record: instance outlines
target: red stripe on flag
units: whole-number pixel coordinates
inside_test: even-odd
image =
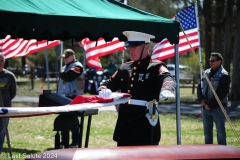
[[[44,40],[40,41],[33,40],[25,40],[21,38],[15,39],[11,39],[11,37],[9,34],[5,39],[1,39],[0,42],[0,52],[2,52],[6,57],[7,58],[14,58],[28,55],[42,50],[56,46],[60,44],[60,42],[59,40],[51,41]]]
[[[97,70],[102,70],[102,67],[100,59],[97,57],[93,57],[86,59],[86,63],[89,67],[99,69]]]
[[[154,55],[155,54],[168,51],[175,48],[174,47],[172,44],[172,46],[161,48],[158,49],[154,51]],[[180,43],[178,46],[180,47],[178,48],[183,47],[188,47],[186,48],[190,49],[190,46],[188,46],[188,42],[182,42],[184,43]],[[191,45],[193,43],[198,43],[199,41],[195,39],[190,41]],[[183,49],[178,52],[180,53],[184,51],[185,51],[185,52],[189,50]],[[195,47],[196,49],[196,46]]]
[[[60,44],[60,41],[57,40],[53,41],[47,41],[45,40],[43,41],[39,43],[40,42],[31,43],[28,47],[27,52],[24,53],[24,52],[18,54],[14,56],[12,57],[14,58],[20,57],[22,56],[29,55],[40,51],[46,49],[51,48]]]
[[[99,58],[100,57],[105,56],[114,52],[121,51],[125,49],[124,47],[124,43],[119,41],[117,38],[115,38],[110,42],[104,42],[106,41],[102,38],[98,38],[100,39],[97,41],[91,41],[87,38],[84,39],[78,43],[82,46],[83,46],[86,52],[86,63],[89,67],[94,68],[98,68],[96,69],[101,70],[102,68],[101,62]]]

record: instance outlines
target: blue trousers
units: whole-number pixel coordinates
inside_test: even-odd
[[[3,118],[0,118],[0,153],[2,151],[5,138],[5,133],[6,135],[4,126],[3,122]],[[7,126],[8,126],[9,122],[9,118],[5,118]]]
[[[224,115],[220,107],[216,108],[214,108],[209,111],[204,109],[203,110],[202,116],[203,122],[204,133],[205,139],[205,144],[213,144],[213,128],[215,122],[217,134],[217,138],[218,144],[225,145],[226,145],[226,135],[225,124],[225,120],[226,120]]]
[[[70,129],[72,134],[72,144],[78,144],[80,135],[80,129],[78,126]],[[79,125],[79,121],[78,116],[74,116],[76,120],[76,121]],[[64,136],[64,132],[61,132],[62,137]],[[62,144],[63,142],[64,144],[63,140],[62,138]]]

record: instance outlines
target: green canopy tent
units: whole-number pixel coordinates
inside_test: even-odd
[[[177,44],[179,41],[179,22],[161,17],[123,4],[114,0],[46,0],[42,1],[38,0],[1,0],[0,11],[0,17],[2,22],[0,25],[0,38],[5,38],[6,35],[10,35],[14,38],[18,38],[44,40],[60,40],[64,41],[73,38],[78,41],[87,37],[92,40],[96,40],[100,37],[102,37],[107,41],[111,41],[114,37],[118,37],[122,41],[127,39],[122,34],[123,31],[130,30],[148,33],[155,36],[154,42],[160,42],[162,39],[167,38],[171,44]]]

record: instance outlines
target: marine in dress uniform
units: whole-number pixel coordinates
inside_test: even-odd
[[[161,134],[160,122],[157,115],[154,125],[151,125],[149,120],[146,115],[148,114],[149,110],[147,106],[148,102],[152,101],[155,99],[157,103],[160,98],[166,99],[175,97],[173,93],[175,89],[175,81],[171,75],[168,71],[166,66],[163,62],[156,60],[152,60],[149,54],[150,39],[155,37],[148,34],[132,31],[126,31],[122,33],[128,38],[128,42],[126,46],[130,47],[129,48],[130,54],[132,61],[122,64],[118,70],[106,81],[99,86],[99,91],[103,90],[107,88],[114,92],[119,91],[124,93],[128,93],[132,96],[129,102],[125,104],[120,104],[119,109],[118,117],[114,133],[113,138],[118,144],[118,146],[152,145],[156,145],[160,142]]]

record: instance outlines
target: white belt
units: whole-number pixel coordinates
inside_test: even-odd
[[[147,106],[148,102],[148,101],[141,100],[131,99],[128,101],[128,104],[135,105],[143,106]]]

